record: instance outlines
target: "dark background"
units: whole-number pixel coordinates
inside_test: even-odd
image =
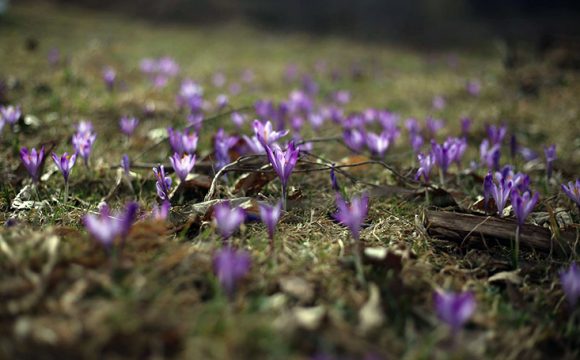
[[[386,0],[167,0],[52,0],[58,3],[80,5],[103,10],[111,10],[132,16],[148,18],[157,21],[173,21],[218,24],[222,21],[241,19],[258,26],[280,31],[295,31],[325,34],[334,34],[370,40],[415,43],[423,45],[460,44],[465,45],[494,37],[510,41],[514,40],[545,41],[549,37],[572,37],[576,39],[580,34],[580,1],[548,0]]]

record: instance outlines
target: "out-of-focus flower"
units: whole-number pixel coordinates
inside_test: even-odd
[[[230,163],[231,159],[229,154],[229,150],[238,142],[238,138],[234,136],[230,136],[225,133],[224,129],[220,128],[217,132],[215,136],[214,143],[214,147],[216,160],[215,165],[217,171],[222,168],[226,165]]]
[[[86,229],[92,236],[96,240],[108,251],[109,251],[118,237],[122,244],[125,240],[136,217],[138,209],[138,204],[134,202],[129,202],[123,212],[112,216],[108,205],[102,206],[98,215],[88,214],[83,218]]]
[[[235,127],[241,128],[245,121],[245,119],[244,115],[239,113],[240,112],[234,112],[231,114],[231,118],[232,122],[237,126]]]
[[[538,201],[539,195],[537,192],[532,195],[530,191],[525,191],[522,195],[517,191],[511,191],[511,201],[519,226],[523,225],[526,219],[532,211]]]
[[[38,152],[34,147],[30,150],[24,146],[20,150],[20,154],[21,160],[24,166],[27,170],[31,177],[34,183],[38,183],[40,178],[40,168],[44,158],[44,145]]]
[[[382,157],[385,153],[389,147],[390,143],[390,138],[388,134],[384,132],[378,135],[369,131],[366,135],[366,142],[368,147],[374,155]]]
[[[218,251],[214,257],[214,270],[221,285],[228,297],[233,297],[237,282],[247,274],[251,265],[251,257],[246,251],[237,251],[229,247],[225,247]]]
[[[410,138],[411,146],[413,150],[415,153],[419,153],[424,143],[424,141],[421,135],[417,133],[418,134],[410,134]]]
[[[562,183],[561,187],[563,192],[580,208],[580,179],[577,179],[575,183],[571,181],[567,185]]]
[[[564,293],[569,304],[571,309],[575,307],[580,297],[580,269],[574,261],[567,270],[562,270],[560,273],[560,280]]]
[[[169,196],[172,183],[172,179],[165,174],[164,165],[159,165],[153,168],[153,171],[156,178],[156,186],[157,194],[161,200],[165,200],[169,201]]]
[[[432,105],[434,109],[439,110],[440,110],[444,109],[446,105],[446,101],[444,97],[440,96],[435,96],[432,101]]]
[[[0,106],[0,120],[2,120],[11,125],[14,125],[22,115],[21,106],[8,105],[6,106]]]
[[[462,117],[460,121],[461,127],[461,133],[464,138],[468,137],[470,131],[472,126],[473,122],[470,118],[466,117]]]
[[[123,170],[126,176],[129,176],[130,174],[130,160],[127,154],[124,154],[121,159],[121,167]]]
[[[345,144],[353,151],[360,152],[366,143],[366,137],[364,132],[358,129],[354,128],[352,129],[346,129],[343,133],[343,139]]]
[[[268,233],[270,239],[273,247],[273,241],[275,229],[280,217],[281,213],[281,203],[278,203],[272,206],[264,204],[260,204],[260,216],[262,221],[266,226]]]
[[[503,125],[489,125],[489,123],[486,127],[487,132],[489,140],[490,141],[492,145],[501,145],[505,136],[507,132],[507,127]]]
[[[71,171],[76,161],[77,155],[75,154],[69,155],[66,151],[62,156],[58,156],[54,151],[51,155],[54,162],[62,174],[64,178],[65,183],[68,183],[68,179]]]
[[[106,86],[109,91],[113,90],[115,83],[117,75],[116,71],[111,67],[105,67],[103,70],[102,74],[103,80],[104,81]]]
[[[179,155],[178,153],[174,153],[173,156],[169,157],[170,161],[175,172],[178,176],[181,181],[184,182],[191,171],[194,167],[196,158],[195,155],[187,154]]]
[[[472,292],[455,293],[451,292],[435,291],[434,298],[435,310],[440,320],[450,326],[454,334],[456,334],[472,316],[476,308],[476,300]]]
[[[546,159],[546,170],[547,178],[551,180],[553,167],[553,162],[557,159],[556,146],[557,145],[553,144],[547,147],[544,147],[544,152]]]
[[[164,201],[161,205],[153,207],[151,215],[152,219],[158,221],[163,221],[167,220],[171,206],[170,202],[168,201]]]
[[[139,123],[138,119],[134,117],[128,117],[124,116],[120,119],[119,123],[120,127],[122,133],[128,137],[130,137],[134,132],[136,128]]]
[[[193,131],[185,131],[181,136],[181,141],[183,152],[187,154],[194,154],[197,149],[198,142],[198,138],[199,138],[197,133]]]
[[[405,120],[405,127],[409,133],[410,135],[414,134],[418,134],[422,131],[421,130],[418,120],[414,118],[409,118]]]
[[[425,183],[429,183],[431,170],[434,164],[434,159],[433,154],[429,153],[425,155],[421,153],[418,154],[419,168],[415,177],[418,181],[422,176]]]
[[[47,55],[47,59],[50,66],[55,67],[58,65],[59,65],[61,59],[60,52],[58,48],[51,48],[48,53]]]
[[[223,239],[226,240],[232,236],[238,229],[245,219],[245,213],[243,209],[235,206],[233,208],[230,204],[229,201],[225,201],[218,204],[214,207],[214,217],[217,230]]]
[[[203,101],[203,88],[196,82],[190,79],[186,79],[181,83],[177,98],[177,103],[180,108],[188,106],[191,108],[201,108]]]
[[[224,86],[226,82],[226,78],[224,74],[221,72],[216,72],[212,77],[212,82],[215,87],[220,88]]]
[[[440,119],[436,119],[430,116],[426,119],[426,127],[432,139],[433,138],[437,135],[437,133],[445,126],[444,121]]]
[[[353,197],[348,204],[341,196],[337,195],[336,200],[338,210],[335,217],[338,221],[349,229],[354,239],[358,241],[360,238],[360,231],[368,212],[368,194],[363,194],[359,197]]]
[[[229,99],[227,95],[223,94],[219,94],[216,98],[216,108],[220,110],[224,109],[229,103]]]
[[[78,132],[73,135],[72,140],[73,147],[78,154],[82,157],[86,165],[88,166],[89,159],[92,149],[94,142],[96,139],[96,134],[88,132]]]
[[[479,96],[481,91],[481,85],[480,81],[476,80],[470,80],[472,81],[468,81],[466,85],[466,91],[467,91],[469,95],[475,96]]]
[[[489,170],[493,170],[495,171],[499,170],[499,163],[501,155],[500,146],[498,143],[490,147],[490,143],[488,139],[484,139],[480,146],[480,155],[481,163],[486,165]]]
[[[488,209],[489,199],[494,195],[492,194],[494,185],[492,172],[490,170],[486,176],[485,176],[483,185],[484,207],[487,212]]]

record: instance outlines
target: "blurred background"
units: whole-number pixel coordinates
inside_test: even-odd
[[[403,42],[428,47],[450,45],[472,46],[491,37],[511,41],[530,41],[544,47],[555,39],[567,38],[577,40],[580,35],[580,1],[554,0],[409,0],[403,1],[381,0],[166,0],[51,0],[55,3],[89,7],[95,9],[113,11],[131,16],[151,19],[157,21],[172,21],[213,24],[225,21],[243,21],[275,31],[294,31],[325,34],[333,34],[375,41]]]

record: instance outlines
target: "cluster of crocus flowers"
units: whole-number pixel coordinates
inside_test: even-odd
[[[173,128],[168,128],[168,137],[170,145],[173,151],[181,155],[185,153],[186,154],[194,154],[197,149],[198,139],[198,135],[195,131],[187,130],[182,132],[178,130],[174,130]]]
[[[68,199],[69,183],[69,178],[71,171],[74,166],[76,161],[77,155],[76,153],[69,155],[66,151],[62,156],[58,156],[54,151],[51,155],[54,162],[57,167],[62,174],[64,179],[65,186],[64,191],[64,200],[65,204]]]
[[[230,247],[224,247],[215,254],[213,264],[216,275],[219,282],[227,296],[231,299],[235,293],[237,282],[248,273],[251,265],[251,257],[247,252],[236,250]]]
[[[431,154],[432,154],[434,163],[439,167],[441,185],[445,183],[445,178],[452,163],[460,164],[464,153],[467,147],[466,139],[454,138],[448,138],[443,144],[439,144],[432,140],[431,143]]]
[[[434,302],[436,313],[440,320],[449,326],[454,336],[456,336],[473,314],[476,308],[476,302],[473,293],[467,292],[458,293],[441,291],[436,291],[434,294]]]
[[[174,77],[180,72],[180,68],[176,61],[170,57],[167,56],[156,59],[150,58],[146,58],[141,61],[140,66],[141,71],[146,74],[155,87],[161,88],[166,86],[169,79]]]
[[[72,140],[73,147],[76,153],[82,157],[87,168],[89,163],[89,159],[92,149],[93,145],[96,139],[96,134],[94,133],[92,123],[88,121],[81,121],[77,126],[77,132],[73,135]]]
[[[219,170],[225,166],[230,163],[231,159],[229,152],[236,144],[238,141],[238,137],[234,136],[227,135],[224,130],[220,128],[216,134],[214,141],[215,159],[215,166],[216,170]]]
[[[560,273],[560,281],[566,298],[571,309],[573,310],[576,306],[580,297],[580,269],[574,261],[567,270],[562,270]]]
[[[260,138],[265,149],[269,161],[272,167],[280,179],[282,191],[281,197],[283,209],[286,210],[287,206],[287,195],[289,178],[298,160],[300,151],[295,145],[294,141],[290,141],[286,150],[282,150],[278,144],[269,145]]]
[[[35,148],[29,149],[23,146],[20,150],[20,155],[22,163],[28,172],[31,177],[34,184],[38,184],[40,179],[40,173],[42,164],[44,160],[45,151],[43,146],[38,152]]]
[[[217,230],[225,243],[239,228],[241,224],[245,221],[246,215],[243,209],[236,206],[231,206],[228,200],[217,204],[214,208],[214,219]]]
[[[106,204],[101,207],[98,215],[90,214],[86,215],[83,220],[86,228],[93,238],[100,243],[109,255],[117,240],[122,247],[133,223],[136,217],[138,209],[138,204],[130,201],[126,206],[124,211],[116,214],[111,214],[110,208]]]

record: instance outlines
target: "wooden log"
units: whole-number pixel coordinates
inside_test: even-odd
[[[472,241],[497,240],[502,244],[509,245],[514,240],[517,224],[514,220],[498,218],[489,216],[481,216],[463,213],[427,210],[425,214],[425,225],[430,236],[462,243],[466,240]],[[523,224],[520,233],[520,243],[522,247],[527,247],[546,252],[554,251],[559,254],[568,254],[576,235],[568,232],[560,232],[560,239],[555,239],[549,229],[531,224]]]

